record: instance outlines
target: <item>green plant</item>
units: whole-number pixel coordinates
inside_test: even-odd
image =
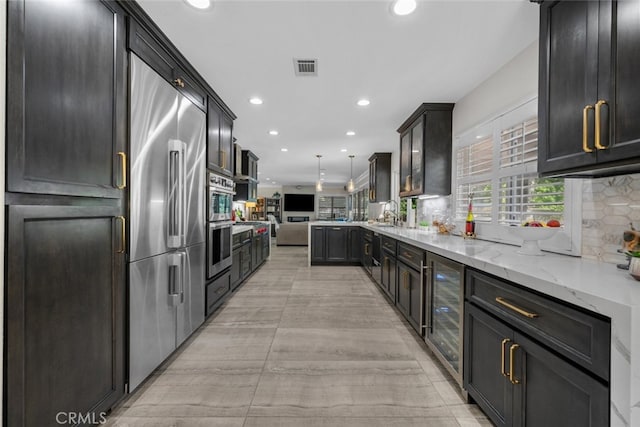
[[[640,251],[627,251],[625,252],[628,256],[633,257],[640,258]]]

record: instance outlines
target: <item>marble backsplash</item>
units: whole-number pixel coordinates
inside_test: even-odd
[[[613,177],[583,180],[582,187],[583,191],[582,228],[582,257],[615,264],[625,262],[625,256],[617,252],[622,246],[622,233],[629,228],[630,222],[640,231],[640,174],[632,174]]]

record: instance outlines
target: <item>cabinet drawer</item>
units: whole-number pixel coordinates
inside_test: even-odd
[[[207,315],[211,314],[217,306],[220,301],[227,293],[230,289],[230,282],[231,274],[229,271],[207,284],[206,292]]]
[[[370,230],[364,229],[362,233],[363,239],[371,241],[373,238],[373,232]]]
[[[591,314],[578,307],[536,293],[511,283],[467,268],[466,279],[466,298],[476,304],[495,314],[512,326],[520,329],[535,339],[547,345],[605,380],[609,381],[610,351],[610,321],[595,314]]]
[[[382,246],[385,251],[394,256],[396,255],[397,247],[397,241],[394,239],[387,237],[383,236],[382,239]]]
[[[424,261],[424,251],[418,248],[398,242],[397,245],[397,257],[401,260],[406,264],[416,269],[416,270],[420,270]]]

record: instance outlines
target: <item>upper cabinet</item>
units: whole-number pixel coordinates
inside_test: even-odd
[[[391,153],[374,153],[369,159],[369,202],[383,202],[391,199],[391,190],[390,186],[391,180]]]
[[[7,3],[8,10],[7,79],[7,191],[16,192],[115,198],[121,198],[126,182],[126,156],[125,151],[127,132],[126,38],[124,13],[114,2],[74,2],[12,1]]]
[[[197,106],[197,107],[206,112],[207,100],[206,91],[184,68],[179,65],[177,60],[162,45],[157,39],[144,29],[142,25],[133,20],[129,21],[128,47],[134,52],[159,74]]]
[[[259,158],[255,154],[248,150],[242,150],[236,143],[235,147],[236,153],[236,162],[240,162],[236,164],[236,194],[233,200],[242,201],[248,201],[255,202],[257,199],[257,190],[258,162]],[[239,150],[241,154],[238,157],[237,153]]]
[[[232,134],[233,120],[227,115],[223,111],[213,99],[209,98],[207,112],[207,126],[208,130],[207,143],[207,163],[209,168],[228,176],[233,176],[234,167],[233,144]]]
[[[397,130],[400,134],[400,197],[428,194],[433,195],[447,195],[451,193],[452,132],[452,111],[455,104],[449,103],[423,103]]]
[[[640,84],[637,79],[640,68],[640,1],[580,1],[544,2],[540,7],[540,50],[538,171],[541,175],[590,176],[601,176],[633,172],[640,170],[640,107]]]

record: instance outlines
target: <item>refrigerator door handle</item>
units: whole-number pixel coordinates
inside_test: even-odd
[[[183,271],[182,264],[183,254],[176,252],[177,253],[170,254],[168,262],[169,266],[168,301],[169,306],[175,307],[180,304],[180,289],[182,286],[182,281]]]
[[[185,159],[186,144],[179,140],[169,140],[168,155],[169,181],[168,186],[169,190],[168,199],[169,216],[168,227],[168,236],[167,243],[169,248],[178,248],[184,246],[185,236],[185,211],[186,205],[185,200],[186,196],[185,185],[186,185],[185,178],[186,174]]]
[[[181,218],[181,246],[185,246],[187,241],[186,236],[189,219],[187,213],[187,173],[188,175],[187,166],[187,146],[186,142],[180,141],[181,155],[180,160],[181,172],[180,176],[181,204],[180,208]]]
[[[185,275],[187,271],[186,260],[187,259],[186,252],[180,251],[178,254],[180,261],[179,287],[178,292],[179,296],[179,304],[183,304],[184,302],[185,279]]]

